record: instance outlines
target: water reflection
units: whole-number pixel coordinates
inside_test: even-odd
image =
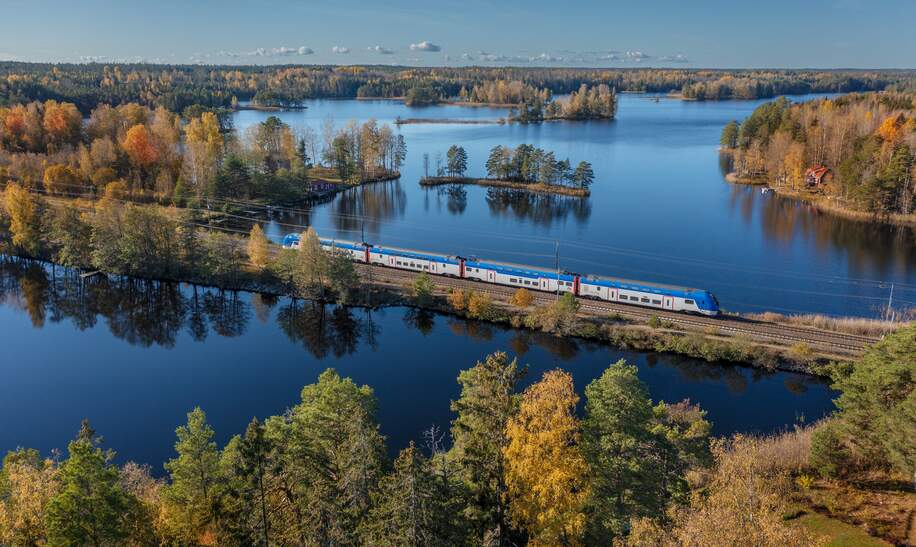
[[[906,275],[916,261],[916,229],[911,226],[894,226],[885,224],[861,222],[821,212],[815,207],[795,199],[778,196],[772,194],[762,195],[757,187],[733,185],[731,189],[730,204],[746,224],[754,223],[755,211],[759,216],[759,223],[764,233],[770,241],[777,242],[784,247],[790,247],[800,241],[810,242],[819,253],[839,252],[847,257],[850,273],[869,278],[874,270],[881,276]]]
[[[407,204],[406,194],[403,189],[400,180],[372,183],[344,191],[338,197],[331,205],[332,222],[338,231],[359,234],[364,227],[367,233],[376,236],[380,233],[381,225],[386,221],[404,216]]]
[[[549,226],[555,222],[564,220],[571,215],[576,222],[581,224],[588,220],[591,214],[591,204],[587,198],[532,193],[523,190],[492,188],[487,191],[486,201],[490,211],[494,216],[513,218],[517,220],[529,220],[538,225]]]
[[[371,340],[376,337],[378,328],[368,313],[359,318],[352,308],[337,306],[328,306],[319,302],[294,300],[281,307],[277,314],[278,325],[290,340],[299,343],[314,356],[320,359],[332,355],[337,358],[355,353],[359,347],[360,340],[368,335]]]

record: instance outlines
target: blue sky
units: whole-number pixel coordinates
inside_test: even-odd
[[[149,62],[255,64],[298,63],[443,65],[652,66],[714,67],[916,68],[916,0],[771,0],[754,2],[709,0],[647,0],[640,2],[561,0],[436,1],[402,0],[394,2],[281,0],[0,0],[0,59],[35,61],[96,61],[140,60]]]

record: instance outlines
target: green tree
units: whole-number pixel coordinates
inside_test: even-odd
[[[837,407],[836,420],[821,431],[815,432],[811,454],[820,456],[815,463],[827,474],[847,474],[857,470],[849,461],[867,462],[866,466],[879,468],[889,466],[913,478],[916,485],[916,446],[912,441],[916,436],[916,327],[910,326],[897,330],[869,348],[857,363],[841,370],[835,375],[833,387],[842,393],[835,401]]]
[[[582,189],[588,189],[594,181],[594,173],[591,164],[586,161],[580,161],[575,170],[572,176],[573,183],[578,187]]]
[[[270,520],[268,516],[268,498],[271,492],[270,486],[273,448],[271,439],[265,435],[265,425],[256,418],[249,423],[243,436],[233,439],[232,446],[224,450],[223,467],[225,471],[232,474],[235,479],[230,497],[235,498],[235,511],[238,523],[238,539],[241,544],[269,546],[271,542]]]
[[[623,536],[631,517],[661,515],[664,511],[665,501],[661,493],[661,471],[653,455],[656,447],[655,438],[651,431],[653,411],[646,387],[637,376],[637,368],[619,360],[586,387],[585,417],[583,423],[583,450],[588,463],[591,480],[591,493],[588,503],[590,541],[607,544],[611,538]]]
[[[406,546],[451,545],[453,539],[448,533],[448,528],[442,525],[451,518],[448,512],[448,500],[444,498],[431,464],[411,442],[408,447],[402,450],[395,461],[393,471],[381,479],[378,491],[373,497],[373,507],[369,515],[364,536],[369,544],[384,546]]]
[[[738,143],[739,129],[739,125],[736,120],[731,120],[723,128],[720,139],[720,144],[723,148],[732,149],[736,148]]]
[[[131,501],[121,488],[118,469],[112,462],[115,453],[100,449],[100,441],[90,427],[88,421],[84,420],[81,429],[76,438],[68,444],[68,458],[60,466],[58,477],[60,482],[59,491],[50,501],[47,510],[47,531],[49,543],[53,545],[93,545],[116,544],[127,536],[124,518],[128,511]]]
[[[376,401],[371,388],[357,385],[350,379],[342,379],[332,368],[320,374],[317,383],[305,386],[302,391],[302,400],[284,416],[267,419],[266,434],[277,449],[272,459],[282,502],[274,507],[274,512],[290,526],[271,535],[278,544],[337,544],[354,542],[361,524],[365,521],[382,471],[385,451],[384,442],[375,419]]]
[[[169,460],[165,465],[170,477],[170,484],[163,490],[169,535],[182,544],[197,544],[202,538],[217,534],[219,525],[220,483],[222,479],[219,452],[213,439],[214,431],[207,422],[205,413],[198,407],[187,414],[187,424],[176,429],[177,439],[175,446],[177,457]]]
[[[410,288],[416,303],[420,306],[428,306],[431,302],[433,298],[434,285],[432,280],[428,273],[422,271],[414,280]]]
[[[349,301],[350,294],[359,284],[359,278],[352,259],[348,252],[335,248],[327,252],[323,251],[326,254],[324,259],[327,265],[327,279],[329,280],[330,288],[336,293],[338,302],[345,303]]]
[[[490,355],[470,369],[461,372],[458,377],[461,393],[459,399],[452,402],[451,409],[458,415],[452,423],[453,452],[455,459],[470,489],[471,500],[465,512],[475,529],[476,542],[482,541],[486,536],[501,545],[507,545],[512,537],[506,495],[504,451],[508,443],[505,426],[518,409],[519,397],[515,388],[526,372],[513,360],[509,360],[507,353],[497,352]]]
[[[464,148],[453,144],[447,151],[447,169],[450,176],[463,176],[467,169],[467,165],[468,159],[467,154]]]
[[[69,205],[61,205],[51,209],[50,224],[47,234],[48,243],[53,250],[55,262],[68,267],[83,267],[91,264],[91,226],[83,221],[82,215],[78,209]]]
[[[494,179],[503,178],[503,165],[504,147],[500,145],[496,145],[491,149],[485,165],[487,172],[487,176]]]

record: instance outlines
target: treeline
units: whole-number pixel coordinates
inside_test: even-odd
[[[300,402],[281,415],[255,419],[220,448],[203,410],[195,407],[176,431],[175,454],[164,466],[166,477],[156,479],[148,466],[114,463],[115,455],[85,421],[64,456],[44,457],[34,449],[20,448],[7,453],[0,469],[0,541],[5,544],[358,545],[715,545],[719,544],[806,545],[825,543],[823,525],[811,533],[798,518],[821,491],[843,495],[835,480],[880,480],[884,491],[897,477],[911,478],[916,468],[914,394],[914,326],[886,336],[855,365],[836,370],[838,413],[826,421],[777,436],[712,439],[704,410],[688,401],[654,404],[634,367],[618,361],[585,387],[582,409],[570,373],[552,369],[522,391],[527,369],[498,351],[459,374],[460,395],[450,404],[454,415],[448,436],[435,425],[391,460],[376,416],[378,405],[372,389],[328,370],[302,389]]]
[[[877,93],[873,94],[853,94],[796,104],[782,99],[760,106],[743,123],[731,122],[722,130],[722,147],[733,152],[735,170],[739,176],[764,178],[777,188],[800,190],[810,186],[805,173],[810,168],[827,167],[829,172],[818,189],[844,206],[856,210],[884,215],[892,213],[909,214],[913,212],[916,198],[916,98],[913,94]]]
[[[377,405],[373,390],[329,370],[302,390],[300,402],[283,415],[253,419],[245,430],[220,448],[201,408],[189,412],[187,423],[176,430],[175,456],[165,463],[166,479],[154,479],[148,467],[130,463],[119,466],[86,421],[69,445],[65,459],[43,458],[36,450],[18,449],[6,455],[0,475],[0,541],[12,544],[111,544],[252,545],[367,544],[392,545],[575,544],[625,537],[633,517],[663,514],[669,504],[684,507],[688,502],[687,470],[710,464],[709,425],[700,409],[688,403],[653,405],[634,368],[618,362],[587,387],[584,418],[576,418],[577,397],[570,374],[554,369],[520,394],[519,385],[526,371],[504,353],[495,353],[458,376],[462,394],[454,401],[450,448],[434,426],[420,445],[412,443],[390,462],[376,417]]]
[[[541,90],[534,96],[526,89],[519,92],[494,91],[494,87],[517,88],[516,82],[557,95],[570,93],[579,89],[582,84],[593,86],[604,84],[619,91],[664,93],[678,92],[695,99],[762,98],[791,93],[870,91],[912,85],[913,71],[815,70],[739,70],[528,68],[443,67],[419,68],[371,66],[222,66],[127,64],[56,64],[0,62],[0,105],[52,100],[74,103],[84,115],[102,104],[119,105],[134,102],[153,108],[160,106],[177,113],[192,105],[230,108],[247,99],[267,106],[296,106],[311,98],[400,97],[419,93],[427,102],[459,96],[463,88],[469,98],[477,88],[476,96],[483,102],[527,103],[534,98],[544,99]]]
[[[273,116],[238,135],[222,112],[195,106],[178,115],[161,106],[154,110],[132,102],[118,106],[101,105],[92,110],[86,123],[74,104],[50,100],[0,108],[0,178],[12,179],[29,188],[40,188],[55,194],[100,193],[108,184],[117,183],[132,192],[152,195],[179,203],[211,197],[280,201],[294,199],[311,190],[311,167],[322,162],[335,169],[342,181],[350,183],[395,174],[405,156],[407,147],[402,136],[396,135],[387,124],[380,127],[372,120],[358,126],[353,121],[341,129],[327,123],[321,136],[309,127],[297,131]]]
[[[553,151],[546,151],[529,144],[522,144],[514,148],[498,145],[491,148],[486,164],[487,176],[493,179],[566,186],[588,189],[594,181],[594,173],[590,163],[583,160],[573,169],[568,159],[557,160]]]

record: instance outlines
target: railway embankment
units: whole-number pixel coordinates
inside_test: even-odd
[[[853,361],[868,345],[880,340],[881,335],[903,325],[866,320],[817,322],[812,315],[801,321],[783,316],[747,316],[727,313],[715,318],[649,309],[623,304],[523,290],[464,279],[431,276],[379,266],[355,264],[360,286],[350,292],[346,304],[371,307],[409,306],[465,318],[543,332],[549,335],[604,343],[624,349],[670,353],[725,364],[739,364],[770,370],[783,370],[825,376],[832,363]],[[246,267],[230,280],[223,280],[217,288],[289,296],[298,295],[294,286]],[[167,279],[163,281],[207,284],[193,279]],[[326,291],[323,300],[334,301]]]

